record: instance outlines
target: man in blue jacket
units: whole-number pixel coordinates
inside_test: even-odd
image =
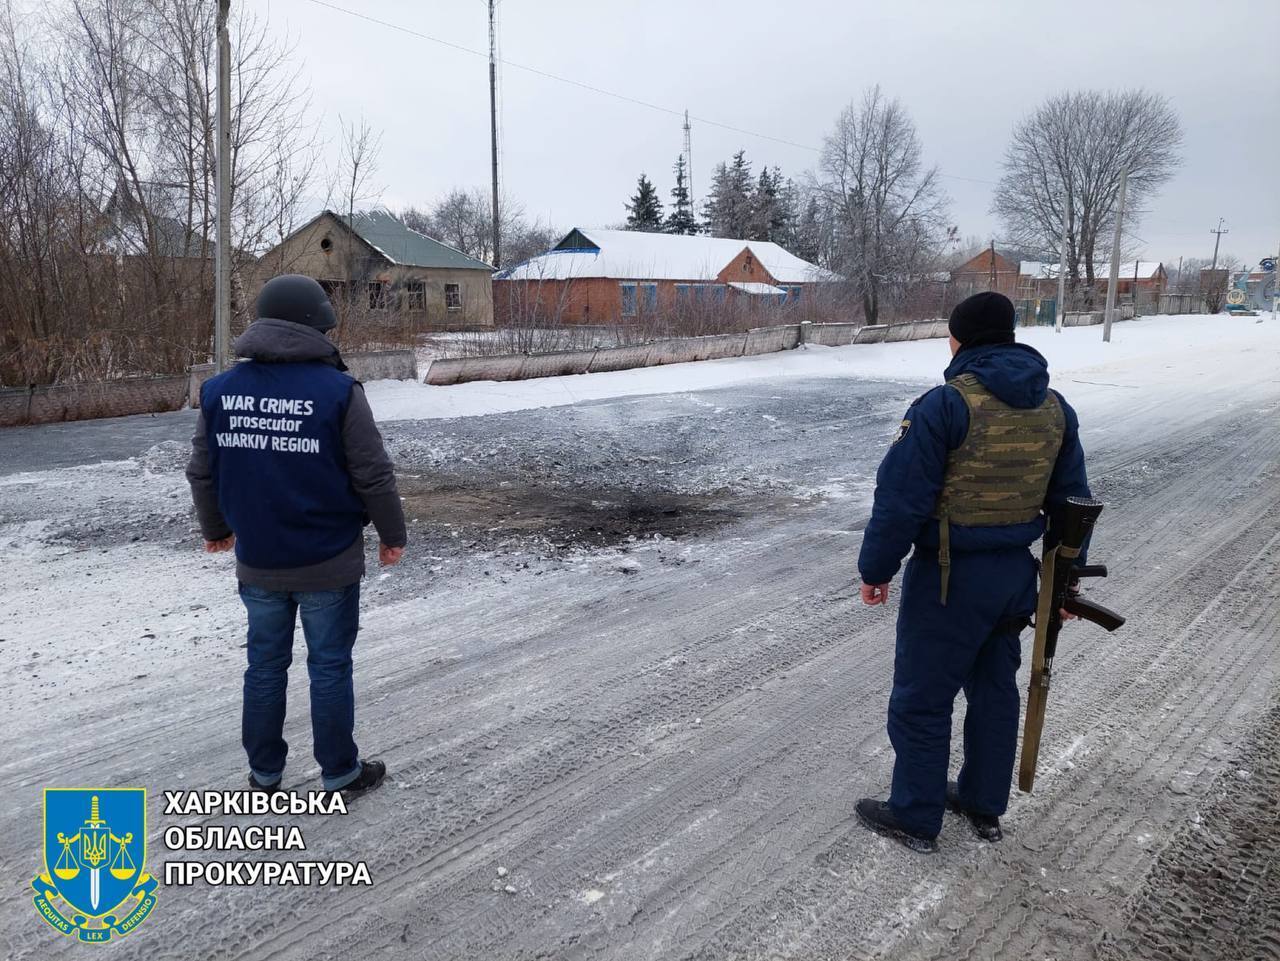
[[[236,549],[239,592],[248,614],[247,668],[244,677],[242,741],[248,755],[251,789],[279,792],[288,748],[283,736],[287,683],[296,621],[300,613],[306,643],[314,750],[327,791],[341,791],[348,800],[378,787],[386,772],[383,761],[361,760],[354,738],[353,647],[358,629],[359,583],[365,571],[363,527],[371,521],[378,532],[380,564],[398,564],[406,543],[406,527],[393,469],[360,384],[348,374],[335,345],[323,334],[337,323],[326,293],[314,279],[284,274],[265,283],[256,304],[258,318],[234,344],[237,355],[247,359],[204,384],[188,476],[207,552]]]
[[[999,817],[1005,813],[1015,759],[1020,700],[1015,678],[1020,662],[1020,633],[1035,610],[1038,564],[1027,548],[1046,533],[1046,515],[1071,496],[1090,497],[1075,411],[1050,385],[1046,361],[1034,348],[1014,342],[1015,308],[1004,295],[988,291],[970,297],[954,308],[949,321],[953,359],[945,374],[946,383],[925,393],[910,406],[878,471],[874,503],[859,557],[863,602],[883,605],[904,557],[915,547],[904,573],[887,731],[896,754],[890,800],[861,799],[855,807],[862,824],[920,851],[934,851],[946,806],[963,813],[978,836],[991,842],[1001,839]],[[964,760],[957,782],[947,782],[953,701],[960,690],[965,691]]]

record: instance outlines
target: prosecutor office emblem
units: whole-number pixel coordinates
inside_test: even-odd
[[[908,419],[903,419],[901,424],[891,444],[895,444],[902,440],[906,435],[911,425],[911,421]]]
[[[54,929],[88,943],[105,943],[115,935],[128,935],[148,916],[156,904],[156,879],[143,870],[146,851],[146,797],[144,788],[119,789],[45,789],[44,794],[43,829],[44,870],[33,879],[34,903],[41,917]]]

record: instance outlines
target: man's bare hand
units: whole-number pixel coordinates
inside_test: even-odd
[[[216,540],[206,540],[204,543],[204,550],[208,553],[218,553],[232,550],[235,544],[235,536],[233,534],[228,537]]]
[[[1059,612],[1061,620],[1065,622],[1070,620],[1077,619],[1077,615],[1068,612],[1065,608],[1061,608]]]
[[[400,562],[404,554],[405,547],[390,547],[380,543],[379,546],[379,562],[381,567],[394,566]]]
[[[889,583],[873,585],[863,583],[861,586],[861,597],[864,604],[871,606],[887,603],[889,592]]]

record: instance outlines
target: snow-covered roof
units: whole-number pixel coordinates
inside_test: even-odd
[[[562,280],[592,278],[639,280],[706,281],[714,279],[743,249],[749,249],[770,276],[780,283],[800,283],[837,280],[835,275],[790,253],[775,243],[703,236],[693,236],[606,229],[578,228],[571,232],[552,250],[502,272],[495,279],[530,280]]]
[[[765,295],[784,296],[788,293],[785,289],[769,284],[756,282],[729,282],[727,286],[749,295]]]
[[[1152,279],[1157,276],[1161,262],[1121,262],[1119,269],[1119,280],[1134,279],[1136,263],[1138,279]],[[1019,268],[1020,276],[1027,276],[1039,279],[1056,279],[1058,275],[1058,263],[1022,261]],[[1109,278],[1110,261],[1093,265],[1095,279],[1105,279]]]

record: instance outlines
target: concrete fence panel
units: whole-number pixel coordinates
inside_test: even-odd
[[[939,338],[948,338],[950,334],[948,320],[939,320],[934,322],[932,337]]]
[[[830,323],[826,324],[814,324],[809,331],[809,342],[829,347],[846,346],[854,343],[860,329],[860,325],[849,323]]]
[[[188,370],[188,388],[187,405],[193,408],[198,408],[200,401],[200,391],[204,383],[214,375],[215,369],[213,364],[200,364],[191,366]]]
[[[454,359],[437,359],[432,361],[428,369],[424,383],[435,386],[447,386],[459,383],[459,378],[466,366],[467,359],[462,358]]]
[[[479,381],[506,381],[522,379],[526,357],[522,355],[502,355],[486,357],[467,357],[455,382],[460,383]]]
[[[881,343],[885,341],[886,334],[889,329],[888,325],[873,325],[862,327],[855,336],[854,343],[860,344],[871,343]]]
[[[385,379],[406,380],[417,380],[416,356],[412,350],[404,349],[355,352],[342,356],[351,374],[362,382]]]
[[[799,324],[794,325],[776,326],[750,329],[747,333],[743,349],[743,356],[764,354],[793,349],[798,346],[800,335]]]
[[[565,351],[526,355],[519,379],[527,379],[587,373],[597,352],[594,348],[589,350]]]
[[[382,379],[417,380],[416,358],[412,350],[398,350],[354,352],[342,355],[351,375],[362,382]],[[197,364],[190,367],[188,373],[187,404],[192,407],[198,407],[200,390],[204,383],[214,375],[214,364]]]
[[[1089,326],[1098,325],[1103,323],[1103,312],[1099,311],[1092,312],[1069,312],[1064,315],[1064,326],[1068,327],[1081,326]]]
[[[732,358],[742,356],[746,343],[746,334],[726,334],[724,335],[714,335],[695,338],[695,353],[694,360],[706,360]]]
[[[0,391],[0,426],[48,423],[178,410],[184,406],[188,397],[189,381],[187,374],[164,377],[138,377],[98,383],[58,385]]]
[[[646,344],[637,346],[597,349],[588,371],[592,373],[638,368],[649,366],[649,360],[653,345]]]
[[[914,325],[909,323],[901,323],[888,325],[885,333],[884,342],[889,343],[893,343],[911,340],[914,329]]]
[[[659,366],[680,363],[691,362],[697,360],[698,347],[695,343],[697,338],[679,338],[654,342],[651,346],[651,352],[647,361],[647,366]]]

